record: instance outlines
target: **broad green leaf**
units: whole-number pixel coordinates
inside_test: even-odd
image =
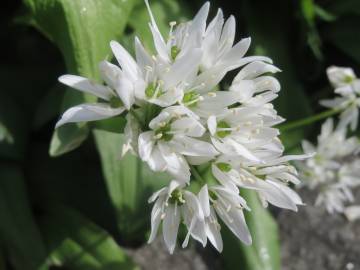
[[[82,142],[86,139],[89,133],[89,127],[85,124],[67,124],[54,132],[50,145],[49,154],[54,157],[59,156],[68,152],[80,146]]]
[[[234,266],[241,266],[241,269],[246,270],[279,270],[280,266],[279,239],[277,226],[276,222],[267,210],[263,208],[255,192],[253,191],[246,190],[241,192],[242,195],[246,200],[252,212],[246,212],[246,220],[250,230],[253,240],[252,245],[248,246],[243,244],[226,228],[223,233],[224,241],[224,250],[222,256],[226,269],[234,269]]]
[[[75,211],[68,208],[58,206],[50,208],[47,215],[41,221],[41,227],[46,239],[46,242],[50,251],[50,260],[53,265],[62,266],[67,269],[76,270],[125,270],[138,269],[132,261],[117,244],[108,233]]]
[[[100,1],[94,0],[23,0],[30,11],[32,16],[32,23],[43,33],[58,46],[64,57],[67,68],[70,73],[81,75],[94,79],[98,79],[98,63],[110,55],[110,51],[109,42],[120,37],[124,29],[131,10],[133,6],[134,0],[121,1],[113,0],[104,0]],[[71,128],[61,127],[54,132],[53,141],[50,147],[50,154],[56,156],[72,150],[81,144],[86,138],[87,133],[83,126],[73,125]],[[88,96],[74,90],[69,90],[66,94],[63,104],[63,109],[84,102],[90,102],[94,101],[94,97]]]
[[[116,212],[118,227],[125,241],[132,240],[144,240],[144,236],[142,233],[147,227],[149,219],[149,209],[147,200],[151,193],[165,184],[169,179],[167,175],[152,172],[140,159],[130,153],[121,158],[121,150],[124,139],[124,135],[101,130],[94,130],[95,139],[100,156],[103,168],[103,173],[111,200]]]
[[[27,269],[31,270],[46,269],[44,264],[46,256],[46,251],[36,224],[33,218],[27,197],[23,174],[18,166],[7,164],[0,164],[0,171],[0,238],[3,242],[4,247],[10,255],[11,261],[15,268],[19,270]]]
[[[276,65],[283,71],[277,75],[282,87],[279,96],[275,101],[275,107],[281,116],[286,118],[288,121],[300,119],[309,115],[311,111],[308,99],[297,75],[297,71],[293,61],[292,48],[288,33],[291,31],[289,23],[292,10],[292,3],[274,3],[258,1],[246,1],[242,12],[248,24],[249,35],[252,37],[252,46],[255,46],[255,54],[264,54],[271,57]],[[288,149],[297,145],[304,138],[305,130],[290,131],[283,134],[282,139],[285,145]],[[276,10],[276,15],[266,12],[269,10]]]

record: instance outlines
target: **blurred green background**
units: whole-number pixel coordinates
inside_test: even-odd
[[[168,180],[167,176],[152,173],[134,157],[129,155],[119,161],[124,120],[120,117],[95,124],[69,125],[54,133],[54,125],[64,108],[92,99],[57,83],[58,76],[69,72],[98,79],[97,62],[106,58],[111,59],[109,40],[116,39],[131,51],[134,35],[139,35],[148,48],[152,49],[147,13],[143,2],[139,0],[15,0],[2,3],[1,13],[0,54],[0,269],[32,270],[37,269],[135,269],[139,267],[123,252],[123,247],[137,248],[147,242],[151,207],[147,203],[148,196]],[[237,38],[252,37],[251,54],[269,55],[282,71],[278,76],[283,89],[275,105],[281,115],[291,121],[322,111],[318,104],[318,99],[334,96],[324,71],[330,65],[350,66],[359,72],[360,54],[360,0],[297,1],[224,0],[211,2],[211,16],[220,6],[227,17],[233,13],[237,19]],[[218,254],[208,245],[207,249],[220,259],[222,269],[280,270],[279,245],[276,224],[267,211],[262,209],[253,194],[245,194],[254,211],[247,219],[255,241],[252,247],[245,247],[223,228],[225,252]],[[151,5],[161,29],[166,34],[169,21],[180,21],[192,18],[204,0],[152,0]],[[316,136],[318,125],[281,134],[288,151],[296,151],[302,138]],[[271,256],[263,256],[263,249]]]

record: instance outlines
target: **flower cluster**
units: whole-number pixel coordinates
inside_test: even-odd
[[[337,112],[341,112],[338,123],[335,129],[333,119],[328,118],[322,126],[321,133],[318,138],[318,142],[317,147],[307,141],[303,141],[302,145],[305,153],[316,152],[316,155],[305,161],[297,162],[302,178],[307,181],[302,182],[309,188],[317,190],[318,194],[315,205],[319,205],[324,206],[329,213],[344,213],[351,220],[360,217],[360,206],[348,206],[348,204],[354,201],[352,189],[360,185],[360,158],[359,160],[360,143],[359,139],[355,137],[348,137],[348,126],[352,130],[356,129],[358,122],[358,109],[360,105],[360,80],[356,78],[352,69],[332,66],[327,69],[327,74],[330,82],[336,88],[334,92],[342,96],[331,100],[326,100],[320,101],[320,104],[332,108]]]
[[[244,56],[250,45],[250,38],[245,38],[234,44],[235,34],[235,19],[231,15],[226,21],[220,8],[208,25],[209,2],[204,4],[192,21],[180,24],[170,23],[169,37],[162,37],[147,1],[151,21],[150,26],[156,51],[154,55],[149,54],[137,37],[135,41],[135,59],[116,41],[109,43],[119,66],[106,61],[100,62],[100,73],[105,84],[95,83],[86,78],[72,75],[60,76],[59,81],[80,91],[91,93],[99,98],[99,102],[72,107],[64,113],[57,126],[72,122],[100,120],[122,114],[126,117],[127,123],[124,131],[126,139],[123,149],[123,155],[129,150],[140,157],[154,171],[168,173],[173,179],[169,184],[152,195],[148,202],[154,203],[151,215],[151,234],[148,242],[153,241],[161,224],[165,243],[171,254],[175,249],[179,224],[184,223],[188,232],[182,246],[187,246],[190,236],[205,246],[208,240],[221,253],[222,245],[219,217],[241,241],[249,245],[252,241],[243,212],[251,210],[240,194],[241,188],[255,191],[265,207],[269,204],[296,211],[302,200],[288,185],[299,183],[296,169],[287,162],[291,160],[303,159],[307,156],[283,156],[284,148],[278,137],[280,132],[274,126],[284,121],[278,114],[271,103],[277,96],[281,84],[270,74],[279,71],[268,57]],[[228,71],[238,71],[229,87],[224,88],[221,83]],[[199,166],[205,167],[206,163],[212,173],[206,179],[200,174]]]
[[[327,69],[327,74],[330,82],[335,89],[335,93],[341,96],[330,100],[324,100],[320,101],[320,104],[326,107],[331,108],[338,110],[342,112],[340,116],[339,128],[346,128],[350,123],[351,130],[355,130],[358,125],[358,119],[360,103],[360,79],[357,78],[354,72],[351,68],[347,68],[334,66],[332,66]]]
[[[306,185],[313,189],[320,189],[315,205],[324,205],[329,213],[339,212],[342,213],[346,210],[345,204],[354,200],[351,189],[360,185],[360,159],[357,157],[360,150],[360,141],[355,137],[346,138],[346,129],[334,129],[333,119],[329,118],[322,126],[321,133],[318,138],[318,144],[316,147],[308,141],[303,141],[302,145],[305,153],[316,152],[316,155],[303,162],[299,163],[300,171]]]

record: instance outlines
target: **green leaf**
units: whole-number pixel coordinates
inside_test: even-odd
[[[124,30],[129,16],[135,0],[120,1],[114,0],[105,0],[101,1],[93,0],[23,0],[31,13],[33,24],[44,34],[58,46],[64,56],[66,65],[69,72],[95,79],[99,78],[98,73],[98,63],[110,55],[110,51],[109,42],[120,37]],[[73,125],[73,128],[61,127],[54,132],[53,141],[50,146],[50,154],[56,156],[72,150],[81,144],[85,139],[87,134],[81,125]],[[66,93],[63,105],[63,109],[73,105],[85,102],[91,102],[95,100],[93,96],[86,95],[75,90],[70,90]]]
[[[89,133],[89,127],[85,124],[79,125],[81,124],[74,124],[70,123],[60,128],[54,132],[50,145],[49,154],[54,157],[59,156],[70,151],[75,149],[80,146],[82,142],[86,139]]]
[[[120,155],[124,139],[124,135],[101,130],[94,130],[95,139],[100,156],[103,168],[103,173],[111,200],[116,212],[118,227],[125,241],[134,240],[144,241],[144,236],[143,232],[147,229],[149,218],[149,209],[147,200],[151,193],[164,185],[170,179],[167,175],[159,173],[155,173],[150,170],[145,163],[131,153],[126,154],[122,159]]]
[[[278,230],[276,222],[267,210],[263,208],[257,196],[256,192],[247,190],[241,192],[242,195],[246,200],[252,212],[246,212],[246,220],[250,230],[253,240],[252,245],[248,246],[243,244],[227,229],[223,232],[224,242],[224,250],[222,256],[225,265],[225,269],[234,269],[234,266],[241,265],[243,270],[280,270],[280,260],[279,241]]]
[[[45,236],[48,247],[50,251],[50,259],[52,264],[65,267],[72,270],[125,270],[138,269],[132,261],[117,244],[108,233],[75,211],[68,208],[58,206],[48,209],[49,213],[41,220],[41,226]]]
[[[8,164],[1,164],[0,167],[0,226],[0,238],[4,243],[4,247],[10,255],[11,261],[15,268],[20,270],[25,269],[33,270],[38,269],[46,269],[44,265],[46,253],[41,237],[32,215],[28,200],[24,183],[24,178],[19,167]]]

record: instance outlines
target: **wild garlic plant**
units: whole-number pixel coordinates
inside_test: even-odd
[[[305,153],[312,153],[317,152],[314,156],[304,161],[297,162],[298,167],[305,186],[318,192],[315,205],[322,206],[331,214],[336,213],[343,213],[350,220],[354,220],[360,217],[360,205],[352,205],[355,199],[353,193],[353,189],[360,186],[360,140],[355,136],[349,136],[349,130],[353,131],[357,128],[358,122],[358,112],[360,104],[360,80],[356,78],[355,74],[351,68],[331,66],[327,70],[328,79],[335,89],[335,93],[341,95],[331,100],[324,100],[320,101],[321,105],[331,108],[335,112],[340,113],[339,120],[336,127],[332,118],[328,118],[322,125],[321,132],[315,145],[306,140],[302,141],[302,147]]]
[[[181,246],[186,247],[191,236],[205,247],[208,240],[220,253],[223,248],[219,218],[244,244],[251,244],[252,240],[243,212],[252,210],[239,192],[243,189],[248,189],[256,192],[265,208],[269,203],[275,206],[296,211],[303,201],[288,185],[300,183],[297,171],[288,161],[305,159],[313,154],[297,155],[284,155],[284,147],[279,138],[279,130],[275,126],[285,120],[277,114],[272,104],[281,88],[278,80],[270,75],[279,71],[268,57],[258,56],[245,56],[250,44],[250,37],[235,42],[235,18],[231,16],[225,20],[221,8],[208,24],[209,2],[203,5],[192,21],[179,24],[171,21],[169,34],[165,38],[160,32],[147,0],[145,0],[150,16],[150,26],[156,51],[153,55],[145,49],[139,38],[135,38],[135,57],[131,56],[118,42],[111,41],[110,46],[118,64],[103,61],[98,65],[104,84],[95,83],[89,79],[74,75],[60,76],[59,81],[75,89],[98,96],[98,102],[78,105],[64,112],[56,127],[72,122],[94,121],[122,115],[126,118],[125,136],[126,140],[122,150],[123,155],[129,151],[136,155],[154,171],[168,173],[173,179],[169,184],[153,194],[148,202],[154,203],[151,215],[151,234],[148,242],[154,241],[161,224],[164,241],[170,253],[174,252],[180,223],[186,224],[187,234]],[[229,87],[224,88],[222,83],[225,75],[234,70],[238,71]],[[211,177],[206,178],[200,173],[199,166],[207,167],[211,170]]]

